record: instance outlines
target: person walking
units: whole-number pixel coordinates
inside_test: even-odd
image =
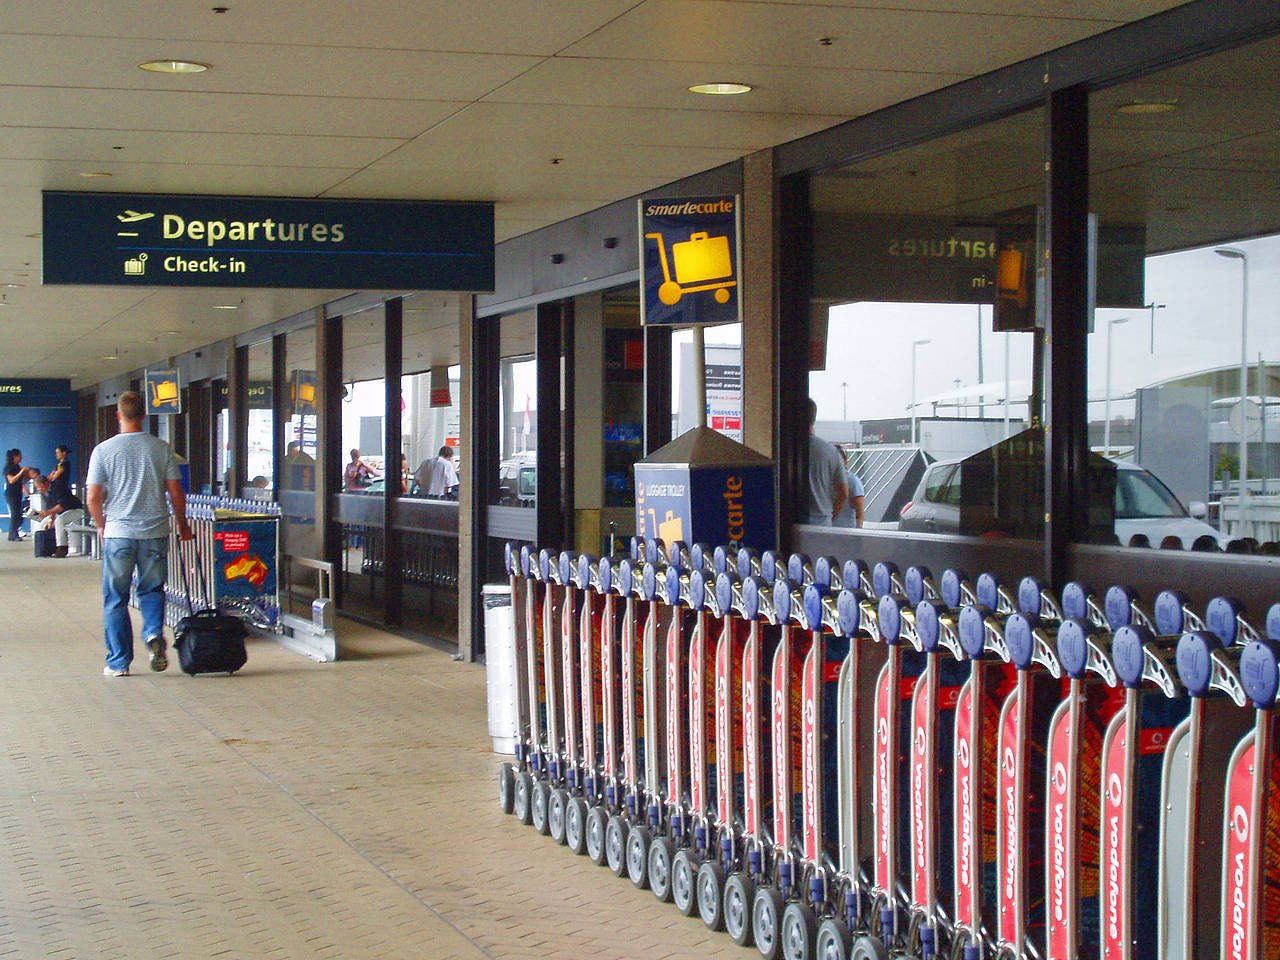
[[[150,669],[160,672],[167,668],[166,644],[163,632],[170,519],[166,491],[181,542],[194,539],[187,521],[178,461],[169,445],[144,431],[145,406],[139,393],[126,390],[117,401],[117,418],[121,432],[97,445],[91,453],[86,478],[86,502],[102,538],[103,571],[104,631],[107,654],[104,677],[127,677],[133,657],[133,631],[128,605],[132,577],[137,572],[136,592],[141,615],[144,642],[150,652]]]
[[[21,540],[23,486],[27,478],[27,470],[21,467],[22,453],[19,448],[12,448],[7,451],[4,471],[5,489],[5,497],[9,510],[8,541],[15,542]]]

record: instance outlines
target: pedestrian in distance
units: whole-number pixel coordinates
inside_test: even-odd
[[[422,495],[431,498],[454,498],[460,481],[453,460],[454,453],[452,447],[445,445],[440,448],[437,456],[424,461],[419,467],[415,474]]]
[[[8,541],[15,542],[23,539],[21,531],[23,487],[28,477],[27,470],[21,466],[22,452],[17,447],[7,450],[4,470],[5,490],[5,497],[9,511]]]
[[[153,672],[167,669],[166,643],[163,632],[171,505],[180,541],[194,539],[186,518],[186,507],[178,460],[169,445],[144,431],[145,405],[140,394],[128,390],[119,396],[116,415],[121,432],[97,445],[92,451],[86,476],[86,501],[102,539],[104,618],[104,631],[107,654],[104,677],[127,677],[133,657],[133,630],[128,606],[132,577],[137,572],[136,592],[142,620],[142,632]]]
[[[807,412],[809,428],[809,463],[808,467],[809,511],[808,522],[814,525],[831,526],[844,507],[848,497],[845,462],[838,450],[831,444],[816,436],[817,405],[810,397],[807,401]]]
[[[83,521],[85,514],[83,503],[64,485],[55,493],[51,477],[41,475],[36,481],[36,488],[45,498],[44,509],[33,517],[33,524],[40,524],[46,529],[52,528],[55,534],[55,547],[52,557],[57,558],[66,558],[69,551],[69,538],[68,527]]]

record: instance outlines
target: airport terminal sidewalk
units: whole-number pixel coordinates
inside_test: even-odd
[[[0,768],[0,958],[309,960],[380,960],[384,958],[747,958],[756,955],[543,837],[500,813],[495,794],[498,757],[489,751],[482,668],[366,626],[340,620],[339,635],[348,659],[318,665],[266,639],[250,640],[248,665],[236,676],[188,678],[172,663],[164,674],[151,673],[140,641],[129,678],[103,678],[100,565],[86,558],[34,560],[29,542],[0,545],[0,606],[8,612],[0,645],[0,724],[5,742]]]

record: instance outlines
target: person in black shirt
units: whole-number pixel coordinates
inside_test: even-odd
[[[53,491],[53,484],[48,476],[39,476],[36,481],[36,489],[46,496],[46,508],[32,519],[34,524],[47,526],[51,522],[54,530],[56,547],[52,557],[63,558],[68,555],[68,526],[83,522],[85,515],[84,504],[64,487],[60,493],[55,495]]]
[[[70,450],[66,445],[60,445],[55,448],[55,454],[57,461],[55,467],[48,475],[50,487],[49,494],[55,503],[64,493],[70,493],[74,469],[74,465],[69,456]]]
[[[28,478],[26,469],[21,466],[22,452],[17,447],[7,450],[4,470],[5,494],[10,516],[8,534],[8,541],[18,541],[23,539],[21,531],[22,515],[23,486]]]

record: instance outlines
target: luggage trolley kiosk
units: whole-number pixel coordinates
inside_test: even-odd
[[[1219,899],[1222,879],[1217,868],[1222,861],[1222,826],[1230,754],[1219,745],[1237,743],[1252,729],[1252,718],[1245,708],[1249,701],[1237,668],[1244,647],[1235,643],[1240,634],[1234,609],[1228,622],[1214,624],[1226,630],[1187,631],[1177,640],[1176,661],[1178,677],[1190,698],[1190,715],[1174,729],[1164,756],[1161,807],[1163,814],[1160,834],[1158,946],[1162,960],[1217,956],[1220,940]],[[1213,624],[1213,610],[1227,601],[1213,601],[1208,619]]]
[[[935,588],[926,569],[909,567],[904,578],[908,602],[915,601],[915,629],[912,641],[925,657],[925,665],[915,685],[911,703],[908,778],[910,830],[909,948],[918,950],[919,960],[948,955],[953,911],[953,864],[950,855],[954,843],[953,788],[956,702],[970,669],[959,643],[957,620],[962,605],[969,601],[966,577],[956,570],[945,571],[940,587]]]
[[[740,614],[749,625],[740,663],[741,683],[741,746],[743,770],[742,824],[736,868],[724,881],[723,904],[723,924],[734,942],[745,947],[751,940],[756,886],[766,880],[765,872],[772,843],[768,826],[771,810],[769,755],[769,706],[773,697],[765,664],[772,664],[780,633],[773,624],[769,593],[772,587],[760,577],[753,574],[742,578]]]
[[[671,862],[671,899],[683,915],[692,916],[697,910],[697,875],[703,864],[718,854],[715,832],[717,796],[716,784],[718,736],[716,727],[717,697],[716,689],[718,641],[728,627],[716,590],[711,555],[695,544],[691,552],[692,569],[689,574],[687,604],[692,612],[688,659],[687,688],[689,767],[687,818],[682,844],[676,849]]]
[[[504,566],[508,574],[512,600],[513,615],[512,620],[514,657],[516,666],[516,698],[517,732],[515,747],[515,763],[503,763],[499,772],[499,802],[504,813],[514,813],[516,805],[516,784],[520,782],[520,790],[524,799],[522,805],[526,810],[531,782],[531,715],[528,691],[528,665],[527,652],[530,636],[527,626],[526,604],[530,595],[528,582],[521,576],[520,551],[516,544],[509,542],[504,545]]]
[[[1277,750],[1280,680],[1280,606],[1273,606],[1268,614],[1266,636],[1247,640],[1239,660],[1240,679],[1253,709],[1253,727],[1236,745],[1229,760],[1223,814],[1221,926],[1217,956],[1227,960],[1262,960],[1280,955],[1280,755]]]
[[[712,742],[706,748],[711,768],[708,778],[714,797],[708,832],[706,860],[698,866],[695,890],[696,908],[703,922],[712,930],[720,930],[725,926],[724,893],[727,877],[742,868],[744,863],[745,762],[743,749],[745,744],[743,669],[748,641],[759,626],[747,618],[743,587],[735,565],[720,570],[715,577],[715,603],[721,616],[719,636],[714,641]],[[717,546],[713,566],[720,565],[725,558],[722,548]]]

